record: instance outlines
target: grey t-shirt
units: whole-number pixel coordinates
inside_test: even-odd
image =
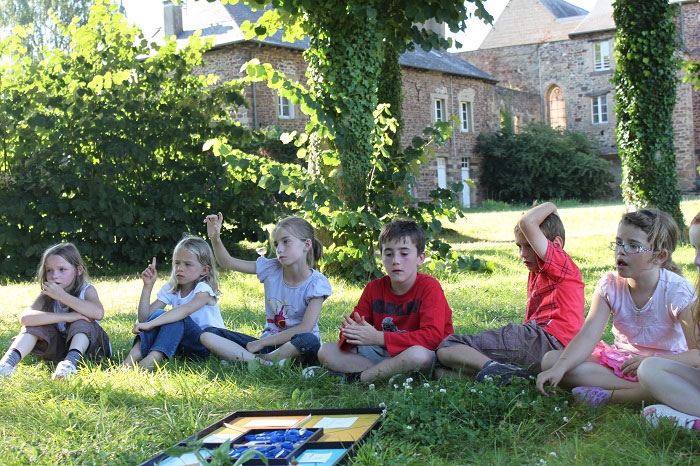
[[[262,334],[262,338],[280,332],[288,328],[293,327],[302,322],[309,301],[314,298],[321,297],[325,299],[331,295],[331,286],[327,278],[317,270],[312,270],[311,276],[303,283],[295,287],[289,286],[284,282],[282,266],[278,259],[269,259],[261,257],[256,260],[256,271],[258,279],[263,283],[264,287],[266,316],[267,322]],[[312,331],[320,339],[317,321]]]

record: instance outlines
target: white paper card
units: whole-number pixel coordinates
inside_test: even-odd
[[[300,419],[276,419],[265,418],[261,419],[256,419],[250,421],[242,427],[248,428],[269,427],[291,427],[298,423]]]
[[[331,457],[333,453],[317,453],[305,452],[298,460],[299,463],[324,463],[328,461]]]
[[[316,423],[313,427],[316,428],[348,428],[352,426],[358,419],[358,417],[335,418],[325,417]]]

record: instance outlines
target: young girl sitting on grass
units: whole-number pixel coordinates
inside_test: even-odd
[[[211,326],[224,326],[218,304],[218,279],[212,251],[206,241],[196,236],[186,236],[174,247],[170,279],[158,292],[157,299],[149,304],[152,289],[157,279],[156,258],[142,273],[143,287],[138,307],[138,320],[132,331],[137,335],[134,340],[134,344],[124,363],[128,367],[137,365],[149,370],[165,358],[170,359],[179,348],[184,354],[202,358],[208,356],[209,351],[198,342],[202,329]],[[166,306],[172,306],[168,312],[164,310]]]
[[[94,358],[109,357],[111,353],[108,336],[98,323],[104,317],[104,310],[94,287],[88,283],[88,275],[85,265],[77,248],[72,243],[61,243],[50,247],[44,251],[38,269],[37,278],[41,288],[41,292],[32,305],[20,316],[21,331],[14,339],[9,349],[0,361],[0,377],[9,377],[16,371],[18,362],[31,352],[41,359],[59,361],[51,378],[58,379],[68,377],[77,372],[77,367],[83,356]]]
[[[694,348],[692,311],[695,294],[691,285],[678,274],[679,269],[671,259],[679,234],[675,221],[667,214],[656,209],[645,209],[623,215],[618,227],[616,240],[610,245],[615,254],[617,272],[607,272],[598,283],[593,296],[590,310],[581,330],[564,351],[551,351],[544,356],[542,366],[545,370],[537,376],[537,387],[545,396],[544,384],[549,383],[556,387],[560,381],[573,388],[572,393],[579,400],[596,407],[609,400],[613,402],[637,402],[654,400],[653,396],[637,380],[636,372],[641,362],[646,358],[654,355],[682,362],[689,362],[694,357],[688,350],[689,343]],[[611,346],[599,341],[612,313],[613,317],[613,332],[616,342]]]
[[[653,357],[645,359],[640,365],[637,372],[640,384],[657,400],[665,404],[647,406],[643,411],[643,415],[655,426],[660,418],[667,418],[672,420],[677,426],[695,430],[700,432],[700,358],[697,348],[689,351],[692,355],[686,364],[668,359]],[[689,232],[690,241],[695,249],[695,256],[694,263],[700,274],[700,212],[691,221]],[[695,301],[695,342],[700,335],[700,301]],[[696,289],[700,291],[700,275]]]
[[[267,322],[260,339],[241,333],[227,330],[222,327],[205,329],[201,337],[202,344],[219,357],[231,361],[240,360],[249,362],[255,360],[270,365],[276,360],[281,363],[288,358],[300,357],[306,360],[314,360],[321,344],[318,323],[323,302],[331,293],[331,285],[325,276],[313,268],[322,255],[322,245],[314,236],[313,227],[301,217],[288,217],[280,221],[273,230],[272,237],[277,256],[276,260],[259,257],[256,261],[246,261],[231,257],[221,241],[220,233],[223,220],[222,213],[204,218],[217,260],[221,267],[244,273],[255,274],[264,285],[265,307]]]

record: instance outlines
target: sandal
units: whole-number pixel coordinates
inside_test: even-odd
[[[600,387],[579,386],[572,389],[572,394],[577,401],[585,404],[592,408],[598,408],[607,403],[610,399],[610,394],[604,389]]]

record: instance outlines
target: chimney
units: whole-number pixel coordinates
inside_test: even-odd
[[[164,24],[164,32],[165,36],[178,36],[183,31],[182,10],[181,4],[174,4],[169,0],[163,0]]]

